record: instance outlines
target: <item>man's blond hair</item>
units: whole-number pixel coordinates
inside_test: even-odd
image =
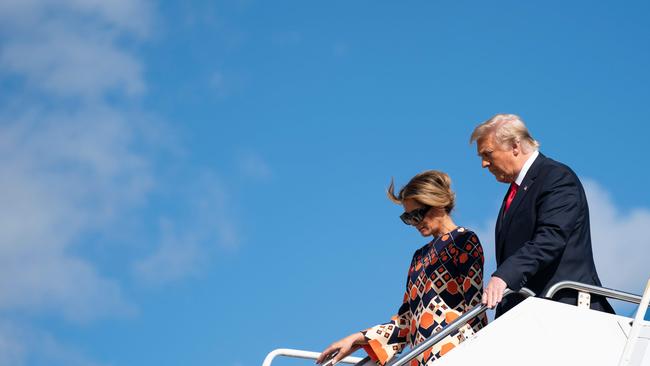
[[[470,144],[487,136],[491,133],[494,133],[496,143],[502,147],[507,146],[511,146],[518,142],[520,143],[524,153],[529,153],[538,149],[540,145],[538,141],[533,138],[523,121],[519,116],[512,114],[497,114],[476,127],[473,132],[470,139]]]

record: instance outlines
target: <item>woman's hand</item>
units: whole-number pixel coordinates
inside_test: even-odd
[[[366,343],[365,337],[360,331],[333,343],[322,352],[320,356],[316,361],[317,364],[321,364],[334,354],[333,365],[342,359],[353,353]]]

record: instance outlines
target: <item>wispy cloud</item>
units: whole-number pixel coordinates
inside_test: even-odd
[[[240,72],[230,70],[226,72],[222,70],[217,70],[212,72],[212,74],[208,76],[208,86],[218,98],[224,98],[241,93],[245,88],[247,83],[245,75]]]
[[[147,1],[45,0],[9,1],[0,2],[0,79],[13,80],[0,111],[0,206],[0,315],[23,314],[22,320],[10,324],[4,319],[0,325],[0,360],[2,364],[95,365],[92,361],[58,342],[53,335],[28,325],[30,314],[51,314],[76,322],[87,322],[102,316],[133,313],[136,307],[128,301],[119,282],[103,273],[97,265],[80,254],[94,243],[86,238],[91,234],[114,225],[119,215],[137,206],[151,189],[155,179],[150,157],[146,154],[147,138],[140,130],[140,113],[131,109],[116,107],[115,98],[127,100],[146,91],[141,64],[127,46],[147,36],[151,11]]]
[[[42,24],[41,28],[49,28],[42,37],[6,44],[0,59],[0,65],[6,70],[25,76],[31,85],[44,91],[64,96],[85,97],[98,97],[102,92],[111,89],[131,95],[141,94],[145,88],[141,75],[141,66],[132,56],[114,47],[109,34],[84,35],[69,30],[60,24]]]
[[[118,116],[93,108],[67,113],[49,110],[45,113],[24,112],[0,117],[0,177],[0,201],[5,202],[0,208],[0,290],[0,309],[46,309],[61,313],[71,320],[86,320],[105,313],[130,311],[131,307],[125,300],[117,283],[103,277],[89,261],[68,254],[68,249],[77,243],[81,236],[96,228],[109,224],[118,212],[135,204],[140,196],[149,189],[151,178],[150,170],[141,156],[131,150],[131,129]]]
[[[56,332],[51,333],[32,325],[31,316],[46,314],[73,322],[90,322],[100,317],[138,313],[137,305],[131,302],[118,275],[109,274],[89,257],[84,256],[97,243],[91,239],[109,231],[120,231],[123,217],[145,211],[149,199],[164,188],[168,173],[157,160],[159,153],[179,149],[177,141],[165,135],[166,125],[138,109],[138,97],[147,91],[143,64],[133,49],[148,37],[155,12],[149,1],[51,0],[9,0],[0,3],[0,80],[11,80],[0,108],[0,278],[0,364],[95,365],[93,361],[58,340]],[[134,253],[125,253],[123,260],[132,261],[132,273],[143,283],[160,285],[198,275],[207,266],[217,250],[235,250],[242,240],[225,186],[212,170],[197,168],[197,177],[188,178],[187,191],[178,191],[177,201],[187,202],[183,212],[170,211],[162,213],[147,211],[147,219],[161,221],[159,240],[152,240],[151,232],[145,235],[150,253],[137,260]],[[249,173],[261,179],[271,173],[260,158],[247,163]],[[216,87],[232,91],[232,81],[216,78]],[[20,319],[10,323],[6,318],[10,314],[20,314]]]
[[[234,250],[238,248],[242,239],[235,220],[236,214],[226,192],[223,184],[210,170],[195,174],[195,181],[187,183],[183,198],[183,220],[172,221],[162,218],[160,225],[160,242],[149,255],[135,262],[133,268],[133,274],[138,281],[148,285],[159,286],[200,275],[218,250]]]
[[[257,153],[252,151],[248,151],[243,153],[239,155],[239,165],[242,172],[246,177],[261,180],[266,180],[272,178],[272,170],[268,163]]]
[[[150,7],[147,1],[116,1],[108,2],[89,0],[50,1],[46,0],[10,1],[0,4],[0,30],[7,34],[0,56],[0,66],[7,72],[25,78],[30,89],[47,92],[52,96],[70,96],[80,98],[98,97],[109,91],[123,92],[130,96],[144,92],[145,86],[141,73],[141,65],[128,49],[123,46],[125,38],[135,40],[144,37],[148,32],[151,15]]]
[[[14,330],[7,324],[0,323],[0,365],[23,365],[24,363],[26,351],[26,345],[20,341],[18,336]]]
[[[57,340],[50,334],[40,330],[9,322],[0,322],[0,365],[15,366],[19,366],[27,364],[45,364],[53,366],[99,366],[99,364],[91,360],[83,354],[83,352],[68,345],[63,344]]]
[[[5,22],[11,22],[13,27],[21,26],[26,28],[35,24],[29,23],[45,17],[51,18],[55,16],[67,19],[72,22],[85,21],[101,25],[110,25],[137,35],[148,34],[154,13],[149,0],[134,1],[124,0],[116,0],[109,2],[98,0],[65,0],[61,1],[45,0],[5,0],[0,7]]]
[[[133,268],[134,274],[139,281],[151,285],[158,286],[193,276],[198,274],[201,266],[205,264],[205,259],[199,238],[191,231],[180,233],[175,232],[179,229],[166,220],[161,223],[162,237],[161,242],[154,252],[147,257],[135,262]]]

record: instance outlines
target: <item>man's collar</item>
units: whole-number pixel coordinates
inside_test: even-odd
[[[535,150],[528,159],[527,159],[515,181],[515,183],[519,186],[521,185],[529,169],[535,160],[539,155],[539,151]]]

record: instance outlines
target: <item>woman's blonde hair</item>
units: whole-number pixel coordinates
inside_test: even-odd
[[[455,194],[451,189],[451,179],[446,173],[434,170],[430,170],[418,174],[411,179],[407,184],[400,189],[397,195],[394,192],[394,183],[392,179],[387,191],[387,195],[390,200],[397,204],[402,204],[405,199],[412,199],[424,205],[435,207],[444,208],[447,213],[451,212],[455,205]]]

